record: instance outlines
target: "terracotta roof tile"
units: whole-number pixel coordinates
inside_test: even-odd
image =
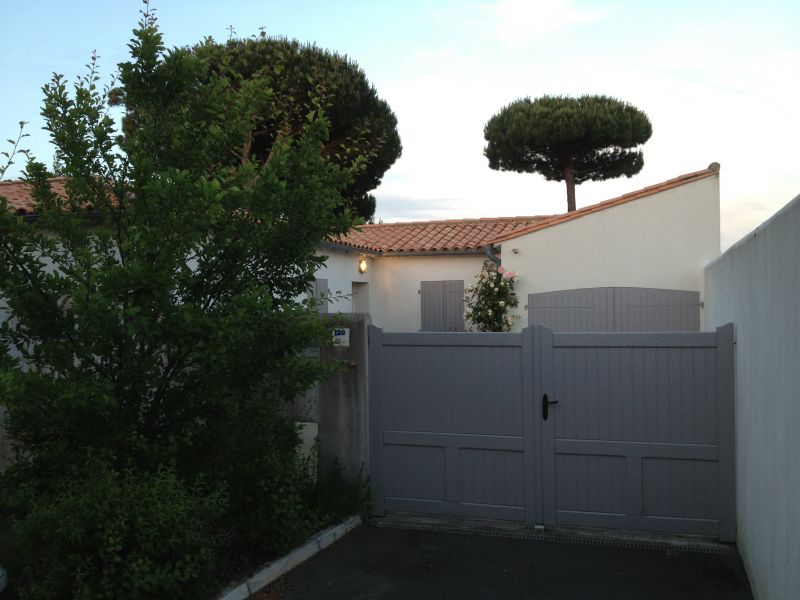
[[[477,251],[490,243],[497,243],[635,200],[715,175],[719,172],[719,163],[712,163],[708,168],[691,173],[568,213],[549,216],[531,216],[373,224],[363,226],[334,241],[334,243],[369,252],[398,253]]]
[[[17,214],[22,215],[35,213],[35,207],[31,195],[30,185],[23,181],[15,180],[14,181],[0,182],[0,196],[5,197],[8,203],[9,208]],[[65,188],[66,178],[62,177],[49,178],[53,192],[66,199],[66,192]]]
[[[337,239],[334,243],[370,252],[404,253],[477,251],[494,239],[534,225],[552,217],[546,216],[522,216],[491,218],[394,223],[370,224],[364,225],[342,237]]]
[[[719,163],[712,163],[708,168],[688,174],[565,214],[546,216],[528,216],[370,224],[364,225],[331,242],[367,252],[386,253],[452,252],[479,251],[488,244],[500,242],[575,219],[715,175],[719,172]],[[30,193],[30,186],[22,181],[0,182],[0,195],[6,198],[11,209],[18,214],[33,214],[35,209]],[[61,196],[65,197],[65,178],[51,178],[52,189]]]

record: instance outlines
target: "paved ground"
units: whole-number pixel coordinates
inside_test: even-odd
[[[753,600],[738,555],[611,547],[592,545],[361,526],[287,575],[261,597],[282,600],[385,600],[391,599],[440,600],[452,599],[509,600],[625,600],[632,599],[663,600]]]

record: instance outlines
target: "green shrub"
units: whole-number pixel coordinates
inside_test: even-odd
[[[521,318],[518,314],[510,314],[510,309],[518,307],[519,301],[513,288],[518,276],[515,272],[496,265],[490,261],[486,261],[483,266],[481,272],[476,276],[477,282],[468,286],[465,296],[466,309],[464,315],[465,320],[469,320],[478,331],[491,332],[510,332],[513,320]]]
[[[48,493],[23,483],[6,499],[7,508],[13,516],[11,534],[14,553],[11,573],[22,600],[57,600],[71,598],[78,600],[196,598],[208,591],[209,575],[213,574],[215,553],[219,538],[213,527],[226,506],[225,493],[208,491],[203,485],[186,486],[166,467],[152,473],[113,470],[104,459],[94,457],[82,468],[56,484]]]
[[[213,482],[226,485],[229,492],[230,508],[224,520],[225,528],[236,547],[234,552],[259,555],[263,557],[280,554],[300,542],[313,532],[314,520],[309,513],[304,494],[314,483],[313,474],[298,455],[299,436],[294,422],[283,414],[279,407],[282,400],[270,394],[240,400],[224,420],[224,429],[214,436],[219,442],[212,453],[205,458],[203,468]]]
[[[341,465],[337,461],[325,476],[320,478],[310,489],[306,499],[309,508],[315,516],[317,529],[336,523],[355,514],[359,514],[365,517],[370,514],[371,506],[371,493],[368,480],[363,474],[356,478],[348,478]]]
[[[322,508],[329,499],[315,485],[310,469],[297,455],[298,434],[279,408],[324,375],[326,366],[304,357],[304,349],[330,338],[312,302],[298,303],[325,259],[317,253],[320,242],[344,234],[353,223],[341,192],[363,167],[366,157],[356,148],[341,148],[349,157],[344,168],[325,159],[331,124],[321,108],[325,99],[313,98],[290,139],[275,140],[266,162],[229,160],[253,129],[253,116],[269,109],[272,93],[265,78],[238,80],[209,77],[209,65],[187,49],[167,50],[148,5],[130,43],[131,61],[122,63],[115,98],[123,104],[129,128],[117,131],[92,57],[88,73],[72,85],[57,74],[44,88],[44,124],[56,149],[56,174],[32,159],[24,170],[38,217],[21,220],[0,197],[0,305],[8,319],[0,325],[0,398],[8,410],[7,430],[18,446],[19,459],[0,480],[0,531],[10,530],[9,568],[22,597],[30,600],[203,597],[208,579],[219,586],[221,556],[247,554],[264,559],[299,542],[332,515],[348,512],[344,498],[330,499],[336,510]],[[52,175],[66,177],[64,196],[52,189]]]

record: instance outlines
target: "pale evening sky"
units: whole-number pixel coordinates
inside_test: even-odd
[[[387,172],[377,192],[377,218],[389,221],[560,213],[566,208],[564,183],[546,181],[539,175],[490,171],[483,154],[483,125],[500,107],[522,96],[604,94],[627,100],[648,113],[655,133],[644,147],[646,167],[634,178],[585,183],[577,188],[578,208],[721,162],[722,226],[723,249],[751,230],[800,192],[799,142],[800,138],[800,3],[793,1],[596,1],[576,0],[396,1],[153,0],[167,46],[191,45],[208,35],[224,41],[230,24],[242,38],[256,34],[263,25],[268,34],[289,36],[347,55],[357,61],[398,117],[404,156]],[[136,0],[31,0],[27,2],[3,0],[0,11],[0,139],[13,136],[18,120],[30,121],[28,146],[47,164],[53,159],[46,132],[40,130],[41,87],[55,71],[74,80],[95,48],[100,56],[102,73],[108,77],[126,56],[128,41],[142,5]]]

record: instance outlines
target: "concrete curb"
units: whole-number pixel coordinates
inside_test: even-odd
[[[280,558],[266,565],[253,575],[243,581],[230,586],[219,596],[217,600],[244,600],[279,578],[320,551],[326,548],[352,530],[361,524],[361,516],[353,516],[338,524],[322,530],[311,537],[306,543]]]

